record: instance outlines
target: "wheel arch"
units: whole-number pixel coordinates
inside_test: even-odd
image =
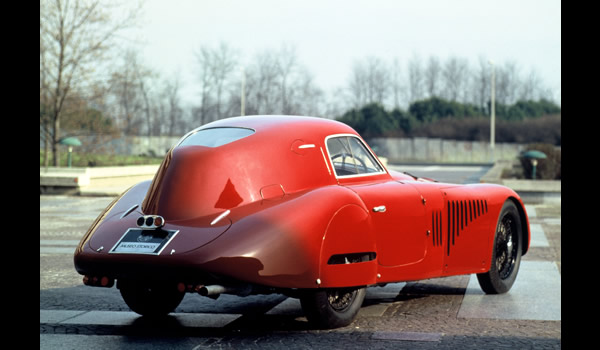
[[[346,204],[338,209],[331,218],[324,234],[320,252],[319,273],[319,287],[331,288],[357,286],[362,286],[376,283],[377,267],[377,253],[376,237],[372,230],[372,225],[369,213],[362,202],[357,202]]]
[[[507,199],[514,203],[517,208],[520,218],[521,225],[522,245],[522,255],[526,254],[529,248],[530,242],[530,227],[528,219],[528,216],[526,212],[525,207],[521,200],[516,197],[512,196]]]

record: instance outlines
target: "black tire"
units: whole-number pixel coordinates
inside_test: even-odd
[[[366,287],[355,287],[353,288],[322,289],[311,291],[307,291],[300,299],[302,308],[310,324],[315,327],[321,329],[328,329],[342,327],[346,326],[352,323],[361,307],[366,294]]]
[[[135,312],[143,316],[154,317],[159,317],[167,315],[174,310],[180,303],[184,297],[185,293],[178,290],[176,285],[167,283],[166,284],[158,283],[154,284],[131,281],[119,281],[118,285],[121,294],[126,304]]]
[[[492,255],[491,267],[489,271],[485,273],[477,274],[478,281],[483,291],[487,294],[500,294],[508,292],[516,279],[520,264],[522,252],[522,230],[521,219],[517,207],[511,200],[507,200],[503,206],[498,219],[494,240]]]

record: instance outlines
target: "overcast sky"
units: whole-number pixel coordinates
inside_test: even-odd
[[[295,47],[299,61],[312,73],[318,86],[327,91],[346,85],[354,62],[369,56],[375,56],[390,62],[396,57],[405,70],[407,61],[416,56],[426,60],[432,55],[444,60],[451,56],[467,59],[473,68],[481,55],[499,64],[509,61],[517,62],[523,76],[533,68],[542,79],[545,87],[552,89],[556,100],[560,103],[561,87],[561,0],[366,0],[146,0],[139,28],[133,34],[143,54],[143,62],[166,75],[178,71],[186,88],[183,92],[188,100],[195,88],[193,84],[198,69],[193,52],[203,45],[215,46],[222,41],[241,52],[248,63],[256,53],[269,49],[278,50],[284,43]]]

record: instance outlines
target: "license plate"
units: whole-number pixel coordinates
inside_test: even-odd
[[[137,228],[129,228],[118,242],[108,253],[137,254],[144,254],[159,255],[162,251],[175,236],[180,231],[176,230],[144,230]]]

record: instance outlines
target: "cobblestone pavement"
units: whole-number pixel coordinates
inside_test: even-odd
[[[281,295],[253,296],[243,298],[226,295],[214,300],[188,293],[175,313],[163,320],[154,322],[138,317],[129,310],[114,287],[109,289],[85,287],[73,267],[72,256],[76,243],[94,219],[113,198],[107,197],[40,196],[40,349],[84,348],[89,349],[146,349],[150,348],[189,349],[375,349],[561,349],[561,329],[560,312],[557,320],[487,317],[489,318],[461,317],[467,296],[470,276],[459,276],[388,285],[384,288],[371,287],[356,321],[346,328],[323,331],[309,329],[296,300]],[[540,205],[528,206],[531,225],[540,225],[547,243],[532,247],[523,260],[523,265],[542,261],[555,263],[560,280],[561,268],[561,209],[559,205]],[[515,285],[525,282],[518,279]]]

